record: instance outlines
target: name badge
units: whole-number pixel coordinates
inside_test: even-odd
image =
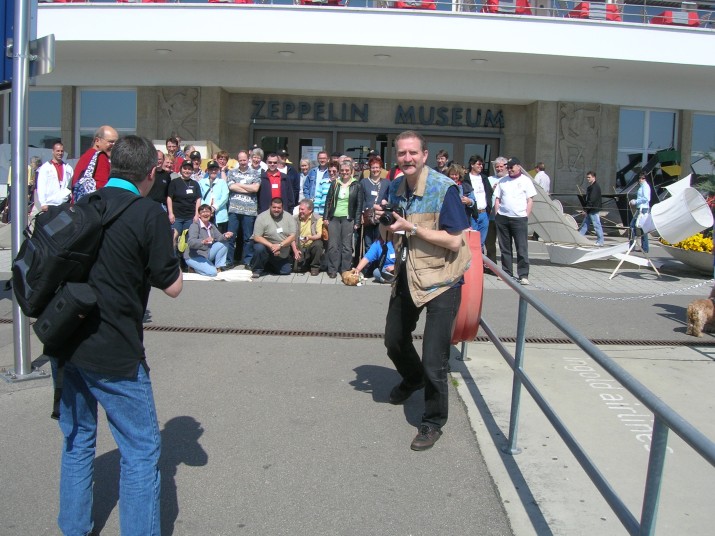
[[[247,182],[247,179],[243,179],[239,182],[242,184],[247,184],[248,180]]]
[[[277,233],[283,233],[283,231],[282,227],[277,227],[276,230]]]
[[[372,192],[371,190],[371,195],[375,197],[378,195],[378,191],[373,190]]]
[[[395,254],[394,253],[391,253],[387,256],[391,259],[394,259],[395,258]]]
[[[277,189],[279,185],[277,184],[272,184],[272,187],[273,189]]]
[[[187,194],[193,194],[193,188],[187,188],[186,191]]]

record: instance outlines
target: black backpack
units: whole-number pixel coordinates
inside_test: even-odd
[[[38,317],[64,283],[87,281],[91,267],[95,262],[105,227],[111,223],[139,197],[134,198],[109,221],[102,223],[106,204],[100,193],[92,193],[73,205],[67,203],[57,206],[50,206],[46,212],[39,213],[34,219],[34,229],[30,235],[29,227],[24,232],[26,238],[12,264],[12,286],[17,301],[24,314],[30,317]]]

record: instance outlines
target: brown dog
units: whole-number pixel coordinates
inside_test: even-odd
[[[688,305],[687,314],[687,327],[686,334],[698,337],[702,337],[702,333],[706,333],[715,332],[715,286],[707,299],[699,299],[692,302]]]

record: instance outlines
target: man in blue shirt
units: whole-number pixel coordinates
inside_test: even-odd
[[[635,239],[637,232],[637,226],[641,234],[641,246],[644,253],[649,253],[649,247],[648,234],[640,230],[640,225],[637,225],[639,217],[643,218],[648,214],[650,205],[651,193],[651,189],[646,180],[646,172],[640,172],[639,177],[639,185],[635,199],[630,200],[630,205],[636,209],[636,211],[630,223],[631,233],[629,244],[632,245]]]

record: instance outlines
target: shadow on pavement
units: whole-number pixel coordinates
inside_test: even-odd
[[[178,466],[182,464],[190,466],[205,466],[208,462],[208,456],[198,441],[203,432],[202,425],[191,416],[178,416],[167,421],[161,434],[162,446],[162,453],[159,463],[161,478],[161,534],[169,536],[174,533],[174,525],[179,513],[179,508],[175,478]],[[117,448],[98,457],[95,461],[94,513],[94,534],[99,536],[119,499],[120,454]]]
[[[488,406],[481,393],[477,384],[477,380],[473,378],[464,362],[458,359],[451,359],[453,366],[452,370],[461,374],[464,378],[468,378],[466,385],[495,448],[509,476],[533,527],[535,533],[541,536],[554,536],[527,483],[517,463],[512,456],[504,451],[508,445],[508,441],[490,411]],[[454,346],[452,352],[452,358],[460,354]],[[482,450],[489,448],[487,444],[481,445]],[[484,438],[482,437],[479,444],[483,443]]]

